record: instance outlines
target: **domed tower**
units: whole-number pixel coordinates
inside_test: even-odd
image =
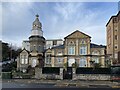
[[[39,15],[36,15],[36,18],[34,22],[33,23],[32,27],[31,36],[29,37],[30,47],[31,62],[32,67],[36,67],[34,66],[39,65],[41,64],[41,60],[44,60],[44,55],[43,55],[45,43],[45,38],[43,36],[42,25],[40,21],[39,20]]]

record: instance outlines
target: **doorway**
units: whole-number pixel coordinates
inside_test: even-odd
[[[73,73],[72,68],[73,67],[67,67],[66,71],[64,68],[63,73],[63,79],[67,79],[71,80],[72,78]]]

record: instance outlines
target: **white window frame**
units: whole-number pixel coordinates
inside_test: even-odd
[[[68,55],[75,55],[75,46],[69,46],[68,49]]]
[[[57,58],[58,65],[60,63],[63,63],[63,58]]]
[[[80,55],[86,55],[87,53],[87,46],[86,45],[84,46],[80,46],[80,47],[79,51]]]
[[[80,57],[79,66],[80,67],[86,67],[87,66],[87,62],[86,57],[82,57],[81,59]]]

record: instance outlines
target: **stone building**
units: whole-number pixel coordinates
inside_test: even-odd
[[[61,45],[63,44],[63,40],[61,39],[49,39],[45,41],[47,42],[46,43],[45,47],[46,49],[50,48]]]
[[[94,63],[98,63],[102,66],[100,67],[104,67],[107,66],[106,61],[106,46],[101,45],[97,45],[92,43],[91,42],[90,47],[91,51],[90,49],[91,55],[91,59]]]
[[[27,45],[30,45],[27,47],[25,44],[25,48],[21,51],[18,62],[17,63],[18,69],[22,71],[26,71],[26,67],[27,69],[30,64],[31,66],[32,67],[37,67],[35,66],[43,67],[44,65],[44,52],[45,42],[45,38],[43,36],[42,26],[41,22],[40,22],[38,17],[40,16],[38,15],[36,15],[36,18],[34,22],[33,22],[31,34],[29,38],[29,41],[27,41]],[[26,49],[28,48],[28,50]]]
[[[29,65],[30,66],[34,68],[37,66],[40,67],[72,67],[92,67],[94,63],[98,63],[99,64],[103,67],[105,66],[105,52],[106,48],[104,46],[100,45],[92,44],[91,41],[91,37],[88,35],[78,30],[75,31],[64,38],[64,40],[60,39],[58,39],[46,40],[43,36],[42,25],[40,21],[39,20],[39,15],[36,15],[36,18],[32,25],[31,36],[30,34],[29,40],[27,40],[23,41],[22,46],[22,50],[18,58],[17,62],[17,66],[18,70],[20,70],[24,72],[25,72]]]
[[[107,40],[107,53],[109,60],[113,61],[112,62],[112,64],[116,64],[120,63],[120,12],[118,12],[118,14],[114,16],[111,17],[106,25],[107,38],[106,36]]]
[[[105,54],[106,48],[107,47],[100,45],[92,44],[91,41],[91,37],[88,35],[84,33],[77,30],[75,31],[64,38],[65,40],[63,45],[61,45],[47,49],[45,53],[45,67],[64,67],[65,64],[68,63],[68,67],[74,67],[72,66],[76,63],[78,67],[90,67],[94,66],[91,64],[96,63],[101,63],[99,64],[103,67],[105,67],[105,58],[106,52]],[[90,62],[92,61],[93,63]]]

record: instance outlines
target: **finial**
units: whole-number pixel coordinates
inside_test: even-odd
[[[39,16],[37,13],[36,17],[38,18]]]

